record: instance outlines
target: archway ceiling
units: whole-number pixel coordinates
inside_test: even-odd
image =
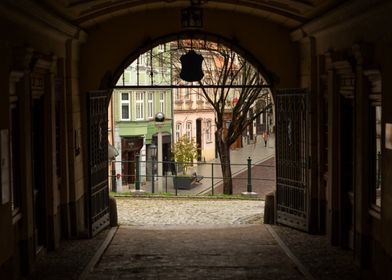
[[[203,9],[217,9],[227,11],[235,11],[255,15],[273,22],[289,29],[294,29],[318,16],[327,12],[346,0],[201,0]],[[190,6],[190,0],[40,0],[45,2],[52,9],[73,23],[83,28],[88,28],[104,21],[124,14],[157,9],[183,8]]]

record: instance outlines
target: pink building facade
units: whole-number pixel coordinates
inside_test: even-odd
[[[173,98],[174,103],[173,126],[174,142],[176,142],[181,136],[186,135],[197,143],[198,147],[198,161],[209,161],[215,158],[215,115],[214,111],[197,88],[191,89],[188,88],[184,89],[175,89]]]

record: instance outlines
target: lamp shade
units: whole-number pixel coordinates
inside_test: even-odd
[[[108,144],[108,159],[110,160],[114,160],[116,156],[120,155],[119,154],[118,150],[112,145],[110,144]]]
[[[149,148],[150,148],[151,156],[154,158],[156,158],[157,154],[157,146],[153,143],[152,143]]]

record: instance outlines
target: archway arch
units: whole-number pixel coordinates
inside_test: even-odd
[[[179,33],[166,35],[158,38],[153,41],[147,43],[143,46],[127,55],[114,72],[111,79],[110,84],[106,84],[107,88],[113,87],[117,82],[126,67],[138,58],[142,54],[158,46],[158,45],[180,40],[202,40],[212,42],[217,44],[221,44],[231,49],[251,63],[256,70],[261,74],[268,84],[272,87],[279,82],[279,77],[270,71],[252,54],[237,42],[216,34],[204,32],[183,31]],[[101,80],[105,80],[104,76]]]
[[[132,120],[140,123],[145,128],[144,147],[141,153],[145,161],[149,160],[148,149],[152,142],[149,132],[155,127],[151,124],[153,104],[157,104],[156,99],[150,91],[161,91],[168,87],[170,96],[174,95],[171,89],[182,90],[179,95],[185,100],[179,100],[176,93],[176,105],[171,97],[171,111],[169,115],[172,122],[172,130],[175,134],[173,125],[178,123],[185,124],[183,130],[189,139],[194,138],[199,150],[197,160],[213,160],[216,156],[215,150],[218,146],[219,157],[224,157],[223,150],[227,156],[230,148],[241,148],[244,142],[243,138],[251,138],[252,142],[256,139],[255,134],[267,131],[267,127],[265,123],[258,124],[265,126],[263,130],[257,130],[253,123],[257,118],[266,119],[266,107],[271,105],[271,93],[268,89],[271,85],[268,78],[261,74],[267,72],[263,66],[233,42],[228,42],[219,37],[214,37],[210,34],[196,33],[191,33],[162,38],[158,43],[150,43],[151,48],[145,48],[138,52],[139,56],[131,54],[119,69],[112,86],[116,89],[115,102],[115,108],[121,107],[118,113],[120,130],[123,126],[122,121],[129,121],[129,107],[128,102],[135,102]],[[205,61],[203,68],[206,72],[207,80],[203,78],[199,84],[185,83],[179,76],[180,56],[186,53],[190,48],[204,55]],[[158,78],[168,72],[162,70],[162,66],[158,67],[154,60],[168,52],[168,56],[162,64],[164,69],[170,69],[169,83],[154,82],[154,77]],[[128,136],[134,136],[131,131],[124,129],[117,134],[124,138],[126,132]],[[147,113],[141,118],[141,103],[145,104]],[[122,103],[126,103],[125,108],[125,118],[122,118]],[[212,125],[208,120],[214,120],[215,128],[211,133]],[[223,142],[217,141],[224,137],[228,138]],[[212,100],[222,100],[214,105]],[[209,131],[210,138],[205,135],[205,131]],[[223,178],[232,178],[227,173]],[[177,107],[177,101],[184,105]],[[214,141],[210,134],[217,136]],[[228,161],[224,166],[231,166]],[[178,112],[174,116],[173,111]],[[249,58],[254,61],[249,62]]]
[[[171,38],[176,39],[179,34],[185,34],[189,32],[182,29],[173,13],[180,12],[176,10],[169,13],[165,10],[142,10],[132,14],[114,17],[106,21],[104,25],[98,24],[87,29],[88,37],[86,42],[81,47],[80,56],[80,75],[84,77],[80,82],[80,89],[82,93],[104,87],[108,88],[118,74],[125,65],[144,51],[163,40]],[[297,49],[291,38],[290,31],[266,19],[261,19],[257,15],[247,14],[240,11],[225,11],[217,10],[205,10],[205,22],[201,32],[192,32],[206,34],[221,38],[227,43],[234,42],[239,48],[237,52],[241,53],[240,49],[244,50],[253,57],[250,61],[262,63],[263,69],[268,70],[266,77],[279,76],[279,87],[297,87],[299,83],[299,77],[296,72],[298,68],[298,54]]]
[[[110,89],[126,64],[135,59],[141,53],[160,43],[187,33],[173,24],[173,19],[169,17],[165,18],[165,26],[155,29],[154,27],[157,23],[156,19],[161,18],[156,11],[149,13],[138,13],[132,18],[121,17],[110,20],[107,25],[91,30],[87,44],[83,48],[81,54],[81,62],[82,68],[81,73],[84,78],[81,82],[81,93],[98,87]],[[294,87],[298,85],[298,76],[295,72],[298,65],[296,49],[291,41],[288,30],[284,30],[270,22],[264,21],[259,18],[245,21],[246,16],[248,20],[249,15],[233,12],[228,15],[219,11],[209,11],[216,22],[220,21],[219,25],[208,24],[198,36],[216,36],[235,48],[255,65],[271,83],[277,84],[275,77],[279,74],[280,86],[289,86]],[[147,24],[141,29],[132,30],[134,36],[121,36],[131,23],[135,24],[136,18]],[[229,16],[238,16],[238,23],[242,17],[247,24],[230,25],[230,28],[222,28],[222,22],[229,22],[233,19]],[[104,49],[106,54],[98,64],[95,59],[103,53]],[[89,67],[92,61],[98,66],[93,68]],[[268,38],[262,44],[258,38]],[[197,34],[197,31],[189,34]],[[260,27],[261,22],[264,28]],[[248,32],[243,32],[245,28]]]

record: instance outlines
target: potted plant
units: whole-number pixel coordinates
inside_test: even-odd
[[[172,150],[173,156],[174,161],[176,162],[177,172],[176,176],[173,177],[174,183],[174,187],[177,188],[188,189],[192,187],[192,183],[193,179],[192,174],[188,174],[189,167],[193,166],[193,162],[197,157],[197,145],[193,139],[190,139],[185,135],[178,139],[178,140],[174,145]],[[178,170],[182,172],[182,174],[178,174]]]

